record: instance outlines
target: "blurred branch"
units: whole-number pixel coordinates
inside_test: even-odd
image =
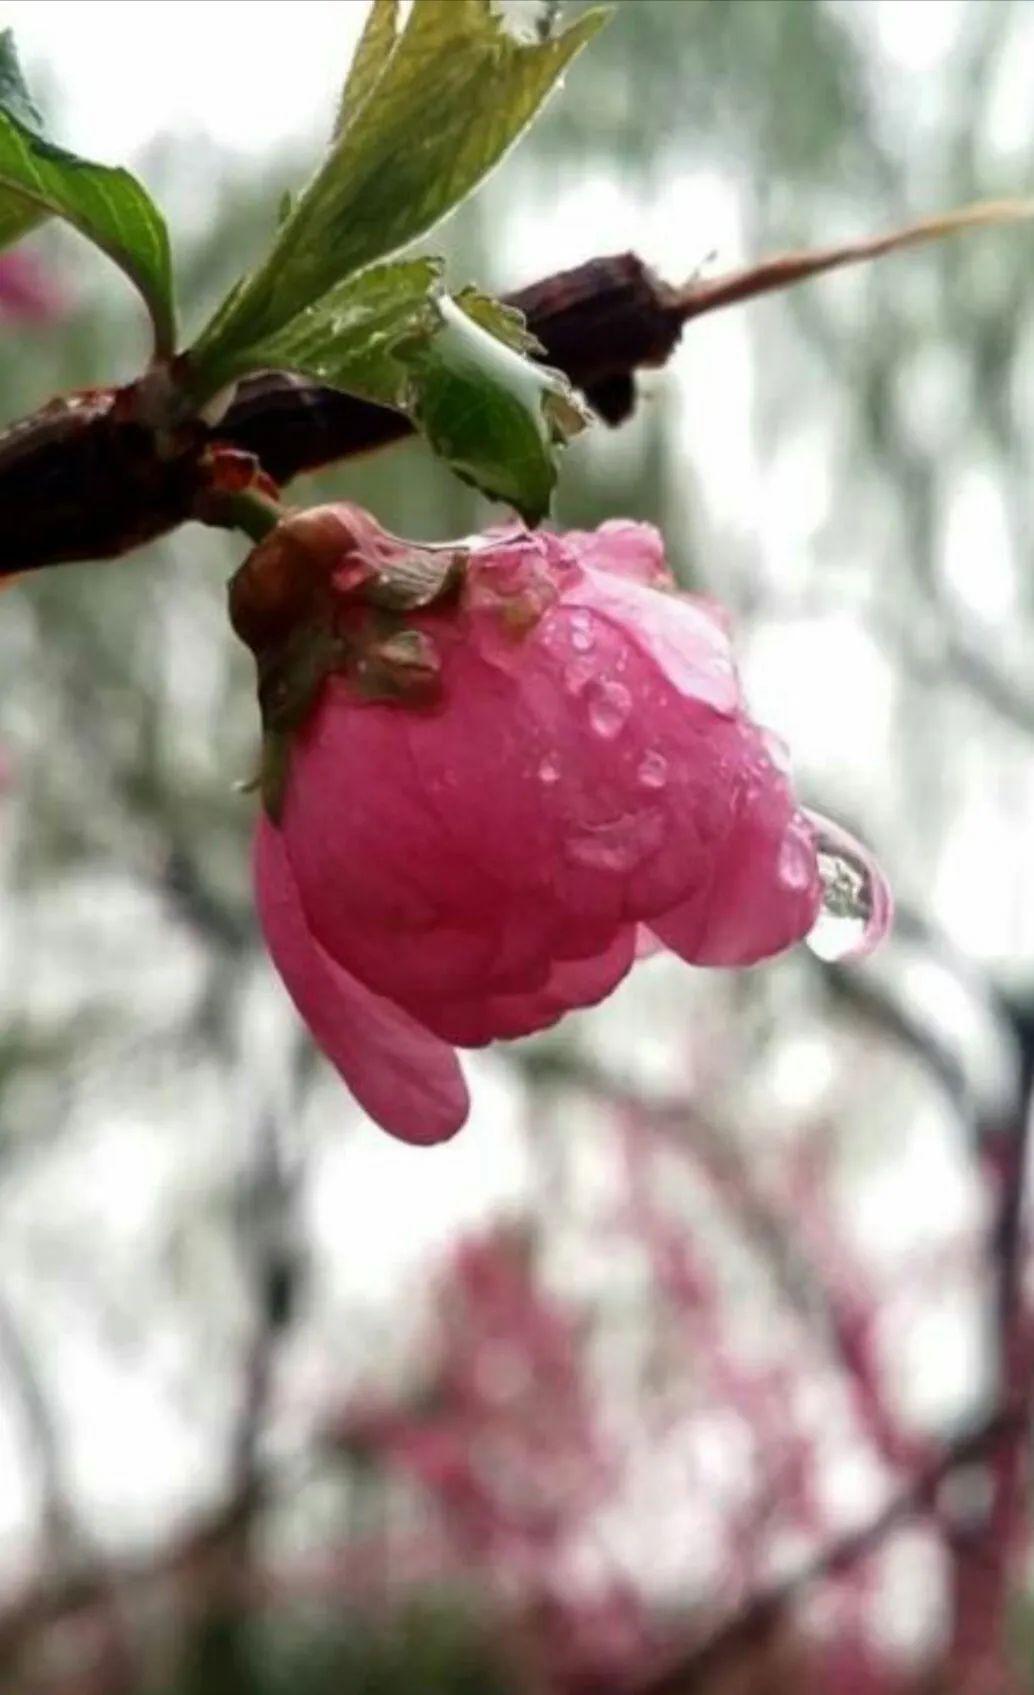
[[[188,1644],[200,1685],[230,1695],[251,1688],[241,1648],[241,1628],[253,1599],[252,1540],[256,1517],[269,1499],[273,1479],[261,1456],[261,1440],[268,1412],[276,1349],[293,1314],[300,1264],[291,1229],[291,1211],[300,1172],[285,1163],[274,1117],[268,1112],[249,1144],[257,1151],[236,1198],[239,1235],[254,1306],[252,1335],[245,1356],[238,1408],[230,1436],[227,1481],[221,1505],[196,1519],[184,1533],[155,1551],[111,1562],[75,1534],[70,1557],[50,1561],[28,1584],[0,1605],[0,1672],[19,1673],[50,1630],[63,1621],[78,1619],[98,1627],[106,1672],[105,1695],[138,1688],[121,1624],[138,1607],[143,1590],[169,1582],[192,1597],[193,1622]],[[0,1302],[0,1345],[17,1363],[17,1380],[44,1455],[51,1493],[62,1506],[64,1521],[71,1527],[56,1438],[28,1356],[9,1324],[9,1314]]]
[[[880,1383],[871,1341],[871,1305],[852,1273],[835,1225],[827,1229],[821,1248],[813,1244],[811,1251],[799,1217],[768,1195],[730,1133],[702,1117],[699,1107],[688,1096],[647,1102],[611,1081],[599,1066],[564,1054],[552,1074],[586,1089],[628,1116],[633,1133],[625,1138],[627,1160],[644,1126],[692,1159],[748,1243],[759,1252],[783,1302],[808,1333],[817,1334],[839,1368],[863,1432],[887,1467],[910,1476],[929,1454],[929,1444],[913,1435],[898,1417]],[[670,1270],[689,1249],[680,1224],[668,1234],[643,1187],[639,1184],[639,1221]],[[663,1272],[655,1267],[655,1282],[663,1284]],[[807,1212],[817,1216],[818,1208],[812,1203]],[[691,1287],[692,1277],[683,1279],[683,1288]]]
[[[989,654],[971,642],[965,641],[959,634],[948,629],[945,633],[947,656],[954,676],[1003,718],[1028,736],[1034,736],[1034,696],[1013,682],[995,663]]]
[[[984,646],[963,634],[956,626],[951,612],[930,582],[922,584],[940,651],[932,654],[925,643],[915,639],[912,629],[899,619],[882,618],[870,611],[866,620],[876,637],[898,648],[905,665],[913,676],[936,684],[945,680],[960,683],[1000,717],[1025,735],[1034,736],[1034,693],[1012,678]]]
[[[247,1144],[255,1153],[236,1196],[237,1231],[253,1303],[252,1335],[244,1360],[238,1409],[231,1434],[223,1536],[211,1545],[199,1619],[189,1641],[189,1685],[220,1690],[221,1695],[247,1695],[253,1686],[246,1637],[255,1554],[255,1521],[269,1494],[262,1466],[261,1443],[269,1411],[277,1349],[292,1319],[301,1260],[291,1225],[300,1168],[287,1166],[276,1116],[267,1110]]]
[[[89,1617],[109,1605],[113,1573],[97,1561],[71,1572],[42,1571],[0,1604],[0,1671],[9,1672],[20,1665],[22,1659],[45,1632],[66,1619]],[[241,1503],[229,1500],[210,1515],[196,1520],[186,1532],[154,1553],[120,1559],[117,1569],[117,1583],[125,1596],[141,1586],[165,1580],[204,1584],[212,1563],[227,1543],[236,1537]]]
[[[1034,693],[998,662],[984,643],[964,634],[926,572],[921,586],[928,620],[922,639],[917,639],[915,616],[889,616],[871,607],[865,611],[864,626],[885,648],[893,648],[910,677],[929,684],[959,683],[997,715],[1025,735],[1034,737]],[[758,609],[765,617],[801,619],[836,613],[840,605],[834,596],[810,591],[805,595],[766,594]],[[895,448],[890,456],[900,468],[905,452]]]
[[[298,1184],[298,1171],[287,1169],[274,1116],[266,1112],[254,1142],[256,1152],[253,1168],[247,1175],[237,1199],[239,1234],[255,1305],[253,1333],[245,1364],[243,1390],[232,1440],[231,1496],[243,1502],[255,1499],[259,1492],[259,1444],[268,1409],[276,1347],[292,1320],[300,1268],[298,1251],[292,1232],[292,1212]]]
[[[152,881],[172,912],[209,947],[212,953],[236,962],[253,942],[253,927],[243,914],[217,898],[203,876],[187,832],[182,830],[178,841],[174,839],[165,859],[155,872]],[[169,823],[169,834],[173,836],[173,822]]]
[[[63,1561],[80,1546],[80,1535],[71,1506],[71,1494],[66,1482],[60,1444],[49,1404],[32,1355],[6,1298],[0,1298],[0,1354],[6,1362],[9,1379],[21,1404],[25,1425],[35,1455],[40,1491],[43,1534],[50,1557]]]
[[[816,960],[812,961],[823,980],[832,1000],[864,1018],[867,1023],[882,1031],[912,1053],[937,1081],[968,1125],[972,1118],[970,1088],[965,1068],[946,1043],[940,1040],[883,986],[862,974]]]
[[[20,1400],[29,1436],[35,1451],[40,1486],[43,1563],[51,1584],[71,1595],[85,1579],[90,1588],[97,1635],[97,1658],[104,1665],[108,1695],[130,1688],[137,1682],[130,1621],[125,1610],[118,1576],[101,1550],[87,1537],[74,1512],[57,1429],[47,1397],[32,1356],[8,1302],[0,1298],[0,1353],[5,1357],[10,1379]],[[0,1672],[12,1670],[27,1642],[34,1638],[39,1620],[36,1603],[40,1591],[33,1590],[8,1612],[0,1611]]]
[[[901,1427],[875,1374],[865,1299],[830,1274],[818,1278],[802,1256],[798,1234],[788,1241],[784,1223],[744,1167],[704,1150],[704,1170],[718,1178],[720,1197],[770,1261],[784,1294],[806,1315],[821,1312],[865,1433],[898,1479],[888,1504],[862,1529],[824,1545],[789,1579],[752,1595],[729,1621],[634,1689],[634,1695],[686,1695],[770,1641],[791,1622],[795,1607],[811,1587],[841,1575],[880,1547],[888,1533],[910,1519],[936,1513],[938,1533],[951,1562],[954,1598],[948,1663],[959,1690],[983,1688],[978,1675],[1001,1665],[1007,1609],[1028,1536],[1027,1480],[1031,1398],[1034,1387],[1034,1316],[1027,1309],[1022,1275],[1028,1249],[1025,1215],[1034,1077],[1034,1005],[998,1004],[1014,1035],[1018,1061],[1013,1109],[1004,1118],[980,1113],[971,1100],[963,1068],[946,1045],[935,1039],[880,986],[860,973],[825,966],[826,986],[912,1051],[940,1082],[967,1120],[976,1119],[977,1145],[996,1176],[997,1211],[987,1250],[996,1294],[999,1365],[994,1417],[941,1448]],[[595,1064],[562,1055],[536,1070],[586,1088],[664,1129],[680,1130],[698,1157],[698,1115],[690,1099],[643,1103]],[[956,1473],[978,1464],[987,1490],[986,1507],[957,1520],[950,1501],[938,1499],[941,1486]],[[908,927],[925,936],[923,921],[914,918]],[[788,1252],[794,1275],[783,1274]]]
[[[1025,1408],[1001,1410],[977,1428],[950,1443],[913,1481],[862,1527],[821,1548],[815,1556],[790,1577],[753,1596],[740,1611],[705,1640],[629,1691],[629,1695],[687,1695],[701,1686],[703,1678],[736,1661],[744,1651],[763,1642],[812,1587],[843,1574],[880,1548],[891,1531],[936,1507],[938,1493],[954,1473],[989,1459],[1002,1441],[1017,1430],[1026,1430]]]
[[[1003,1176],[999,1211],[992,1246],[997,1278],[997,1298],[999,1325],[1005,1334],[1020,1320],[1025,1240],[1025,1221],[1034,1101],[1034,1004],[1015,1001],[1003,996],[1001,1002],[1015,1041],[1018,1067],[1014,1121],[1007,1126],[1004,1133],[1008,1138],[1008,1158]]]
[[[985,1158],[996,1182],[997,1210],[988,1247],[995,1306],[999,1397],[1017,1408],[1020,1416],[997,1444],[989,1468],[988,1506],[977,1529],[952,1539],[954,1589],[952,1667],[961,1687],[975,1687],[1001,1654],[1016,1573],[1028,1550],[1030,1537],[1029,1463],[1031,1402],[1034,1395],[1034,1314],[1023,1277],[1028,1263],[1027,1214],[1029,1199],[1032,1123],[1034,1112],[1034,1003],[1002,999],[1002,1007],[1013,1031],[1018,1061],[1014,1113],[993,1138],[985,1138]]]

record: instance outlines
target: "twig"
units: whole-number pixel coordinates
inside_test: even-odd
[[[403,415],[291,377],[269,373],[243,382],[228,413],[214,429],[199,421],[184,429],[172,452],[167,441],[160,447],[135,415],[132,389],[92,391],[59,399],[0,435],[0,576],[59,563],[118,556],[194,517],[205,457],[216,443],[252,455],[275,482],[283,484],[301,472],[378,448],[409,435],[412,426]],[[629,413],[634,402],[633,376],[638,367],[664,364],[680,337],[685,304],[633,254],[595,260],[537,283],[508,297],[525,315],[549,362],[564,371],[614,423]]]
[[[195,517],[204,486],[204,467],[215,446],[254,455],[257,466],[280,484],[305,471],[385,445],[410,433],[411,425],[402,415],[289,376],[264,374],[243,383],[226,416],[214,428],[194,419],[174,437],[156,435],[143,420],[137,385],[63,397],[0,434],[0,577],[63,562],[117,557]],[[955,232],[1030,218],[1031,202],[981,203],[860,241],[773,257],[728,276],[674,287],[661,281],[633,253],[597,258],[505,297],[524,313],[547,361],[565,372],[607,423],[619,424],[634,411],[636,372],[667,363],[686,323],[708,312]]]
[[[709,282],[697,283],[685,293],[691,303],[686,313],[687,319],[761,294],[783,289],[823,274],[979,227],[1025,221],[1034,216],[1034,200],[1004,200],[979,203],[944,214],[931,217],[882,235],[820,249],[776,255],[742,271]]]

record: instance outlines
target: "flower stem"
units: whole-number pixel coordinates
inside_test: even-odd
[[[233,492],[227,491],[213,492],[207,495],[200,515],[203,521],[216,527],[241,530],[256,542],[260,541],[275,528],[288,514],[288,509],[273,498],[254,489],[247,489]]]

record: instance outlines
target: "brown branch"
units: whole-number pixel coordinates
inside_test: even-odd
[[[610,424],[621,423],[634,408],[634,374],[639,368],[663,366],[678,343],[686,313],[684,296],[658,279],[633,253],[596,259],[505,296],[509,303],[519,308],[543,347],[545,361],[566,373]],[[270,372],[244,383],[218,434],[254,454],[277,482],[285,483],[300,472],[378,448],[412,433],[408,418],[335,391]]]
[[[1019,199],[977,203],[942,215],[931,217],[882,235],[820,249],[779,254],[739,272],[695,285],[688,293],[687,319],[758,295],[783,289],[825,273],[976,228],[1027,220],[1034,214],[1034,202]]]
[[[136,416],[135,390],[101,390],[60,398],[0,436],[0,576],[65,562],[117,557],[191,519],[202,484],[202,458],[215,442],[253,455],[279,484],[302,472],[384,446],[411,433],[406,417],[337,391],[271,372],[243,382],[230,409],[216,429],[196,422],[171,442],[160,443]],[[564,371],[608,420],[617,423],[633,409],[635,371],[664,363],[677,343],[686,311],[685,302],[632,254],[594,260],[508,296],[525,314],[550,363]]]
[[[309,470],[386,445],[411,433],[404,416],[306,381],[266,372],[243,382],[226,416],[214,428],[196,420],[171,437],[161,438],[142,421],[141,385],[62,397],[0,435],[0,577],[64,562],[117,557],[195,517],[205,485],[204,456],[215,444],[250,454],[278,484]],[[549,363],[565,372],[606,422],[616,426],[634,411],[636,372],[667,363],[686,323],[702,314],[851,265],[964,230],[1028,218],[1031,203],[1010,201],[976,205],[881,235],[833,247],[774,256],[737,273],[676,288],[661,281],[632,253],[596,259],[523,288],[505,298],[522,310]]]

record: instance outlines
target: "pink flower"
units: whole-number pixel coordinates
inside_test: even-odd
[[[501,1228],[484,1237],[461,1240],[437,1280],[433,1308],[436,1318],[431,1377],[410,1407],[355,1401],[327,1432],[338,1443],[418,1481],[440,1509],[444,1531],[468,1561],[515,1579],[542,1581],[545,1566],[582,1527],[613,1481],[613,1460],[596,1427],[580,1349],[578,1324],[536,1286],[528,1243],[516,1232]]]
[[[389,537],[356,507],[321,507],[284,522],[256,548],[232,585],[231,616],[257,655],[266,726],[265,797],[254,853],[258,907],[270,952],[301,1014],[364,1108],[388,1130],[412,1142],[436,1142],[456,1132],[467,1114],[468,1096],[454,1050],[545,1029],[569,1010],[601,1001],[628,972],[647,931],[693,965],[746,966],[794,945],[815,925],[825,882],[814,828],[797,805],[775,743],[746,716],[723,614],[709,603],[675,592],[656,530],[624,520],[565,536],[513,528],[445,548],[424,548]]]
[[[28,322],[45,323],[53,321],[61,315],[64,303],[43,265],[31,254],[20,252],[11,252],[0,255],[0,317]]]

